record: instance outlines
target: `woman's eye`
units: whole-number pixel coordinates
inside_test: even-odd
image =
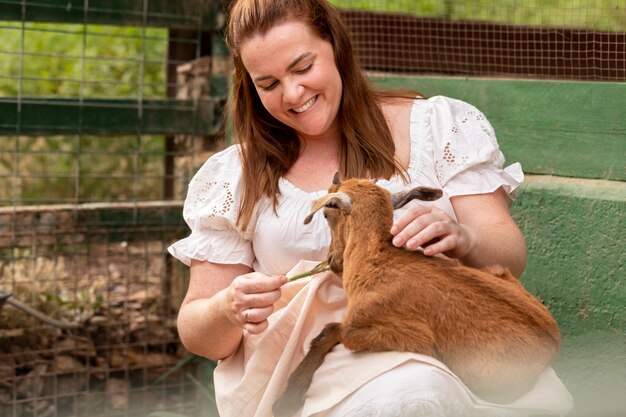
[[[298,74],[303,74],[307,72],[312,68],[313,64],[310,64],[305,67],[295,72]]]
[[[262,89],[265,91],[269,91],[271,90],[276,86],[277,82],[274,82],[266,86],[261,86],[261,90]]]

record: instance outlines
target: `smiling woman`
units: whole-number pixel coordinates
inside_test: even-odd
[[[233,131],[242,144],[241,153],[243,166],[242,202],[238,225],[245,229],[259,200],[269,197],[276,206],[279,192],[278,184],[281,179],[291,179],[301,189],[308,192],[324,189],[338,170],[344,177],[367,176],[388,177],[407,168],[396,161],[394,138],[387,127],[387,121],[376,101],[368,79],[360,69],[347,32],[336,10],[327,2],[303,2],[292,5],[269,1],[254,5],[243,2],[234,3],[230,13],[241,17],[230,22],[227,40],[234,58],[235,67],[233,84],[232,117]],[[314,104],[304,113],[296,113],[310,104]],[[307,135],[316,140],[306,140]]]
[[[506,266],[518,277],[524,269],[527,254],[524,239],[509,213],[509,202],[524,176],[518,163],[506,168],[492,127],[480,110],[464,102],[441,96],[425,99],[415,92],[375,90],[361,69],[347,31],[337,10],[325,0],[235,0],[231,9],[226,33],[234,64],[230,117],[237,143],[210,158],[191,180],[183,213],[192,234],[169,247],[170,253],[191,267],[190,284],[178,316],[179,335],[190,352],[221,361],[215,372],[216,395],[220,416],[268,416],[289,375],[309,348],[309,342],[329,322],[336,321],[346,314],[347,303],[340,276],[326,271],[312,280],[288,281],[287,276],[325,260],[331,237],[323,217],[303,225],[312,202],[324,194],[336,171],[341,179],[357,177],[377,178],[380,186],[395,191],[420,185],[444,190],[444,196],[435,202],[414,202],[397,211],[388,238],[397,246],[412,250],[422,249],[427,256],[445,256],[477,268],[497,263]],[[390,415],[398,414],[452,416],[486,412],[519,416],[530,414],[565,414],[570,407],[570,398],[553,372],[528,394],[505,406],[492,404],[475,396],[444,364],[428,356],[397,352],[361,352],[357,359],[339,346],[318,370],[321,383],[314,380],[301,416]]]

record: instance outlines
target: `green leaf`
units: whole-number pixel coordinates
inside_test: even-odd
[[[199,357],[193,354],[189,354],[180,360],[173,366],[167,371],[156,379],[152,385],[157,384],[163,381],[172,374],[193,361]]]
[[[189,379],[196,385],[202,395],[211,403],[216,406],[214,395],[207,387],[192,375],[188,373],[187,378]]]

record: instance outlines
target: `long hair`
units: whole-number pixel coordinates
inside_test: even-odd
[[[343,91],[339,109],[338,118],[342,135],[339,146],[339,173],[342,178],[367,177],[388,178],[395,174],[406,174],[394,157],[395,148],[391,133],[378,103],[382,99],[394,96],[388,92],[379,92],[374,89],[363,71],[353,50],[348,30],[344,25],[337,9],[325,0],[236,0],[230,9],[227,30],[227,43],[233,56],[234,65],[233,88],[229,103],[230,122],[235,138],[241,145],[241,158],[243,169],[243,189],[237,225],[244,230],[248,225],[256,204],[264,197],[268,197],[276,209],[279,193],[279,179],[287,173],[300,155],[300,142],[295,131],[275,119],[264,107],[240,56],[240,48],[242,43],[257,34],[264,34],[274,26],[290,19],[297,19],[308,25],[320,38],[329,42],[333,48],[335,62],[343,84]],[[406,92],[398,96],[406,97]]]

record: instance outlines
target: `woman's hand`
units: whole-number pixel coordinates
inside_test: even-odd
[[[273,304],[278,301],[281,295],[280,287],[288,281],[285,275],[268,276],[257,272],[252,272],[243,275],[237,276],[227,289],[226,300],[230,320],[235,324],[247,330],[253,334],[258,334],[265,330],[268,326],[267,318],[274,312]]]
[[[260,333],[268,327],[267,318],[273,310],[273,303],[279,299],[281,293],[280,288],[288,279],[283,276],[270,276],[253,272],[249,266],[241,264],[218,264],[207,261],[191,260],[189,285],[178,315],[178,331],[182,342],[186,349],[194,354],[214,360],[224,359],[237,350],[241,343],[243,328],[252,333]]]
[[[475,245],[476,239],[469,228],[458,223],[442,210],[434,206],[428,206],[412,205],[404,211],[400,217],[395,221],[391,229],[392,236],[394,234],[393,243],[397,247],[405,246],[410,249],[422,247],[425,255],[430,256],[442,254],[459,260],[472,251]]]
[[[458,221],[454,220],[442,210],[434,206],[412,205],[405,210],[392,227],[391,232],[394,237],[394,246],[406,246],[412,249],[422,246],[425,254],[429,256],[440,254],[457,259],[466,265],[478,268],[496,264],[507,267],[517,278],[523,273],[526,262],[526,244],[522,234],[509,213],[509,206],[506,193],[500,188],[493,193],[458,196],[451,198],[451,204]]]

